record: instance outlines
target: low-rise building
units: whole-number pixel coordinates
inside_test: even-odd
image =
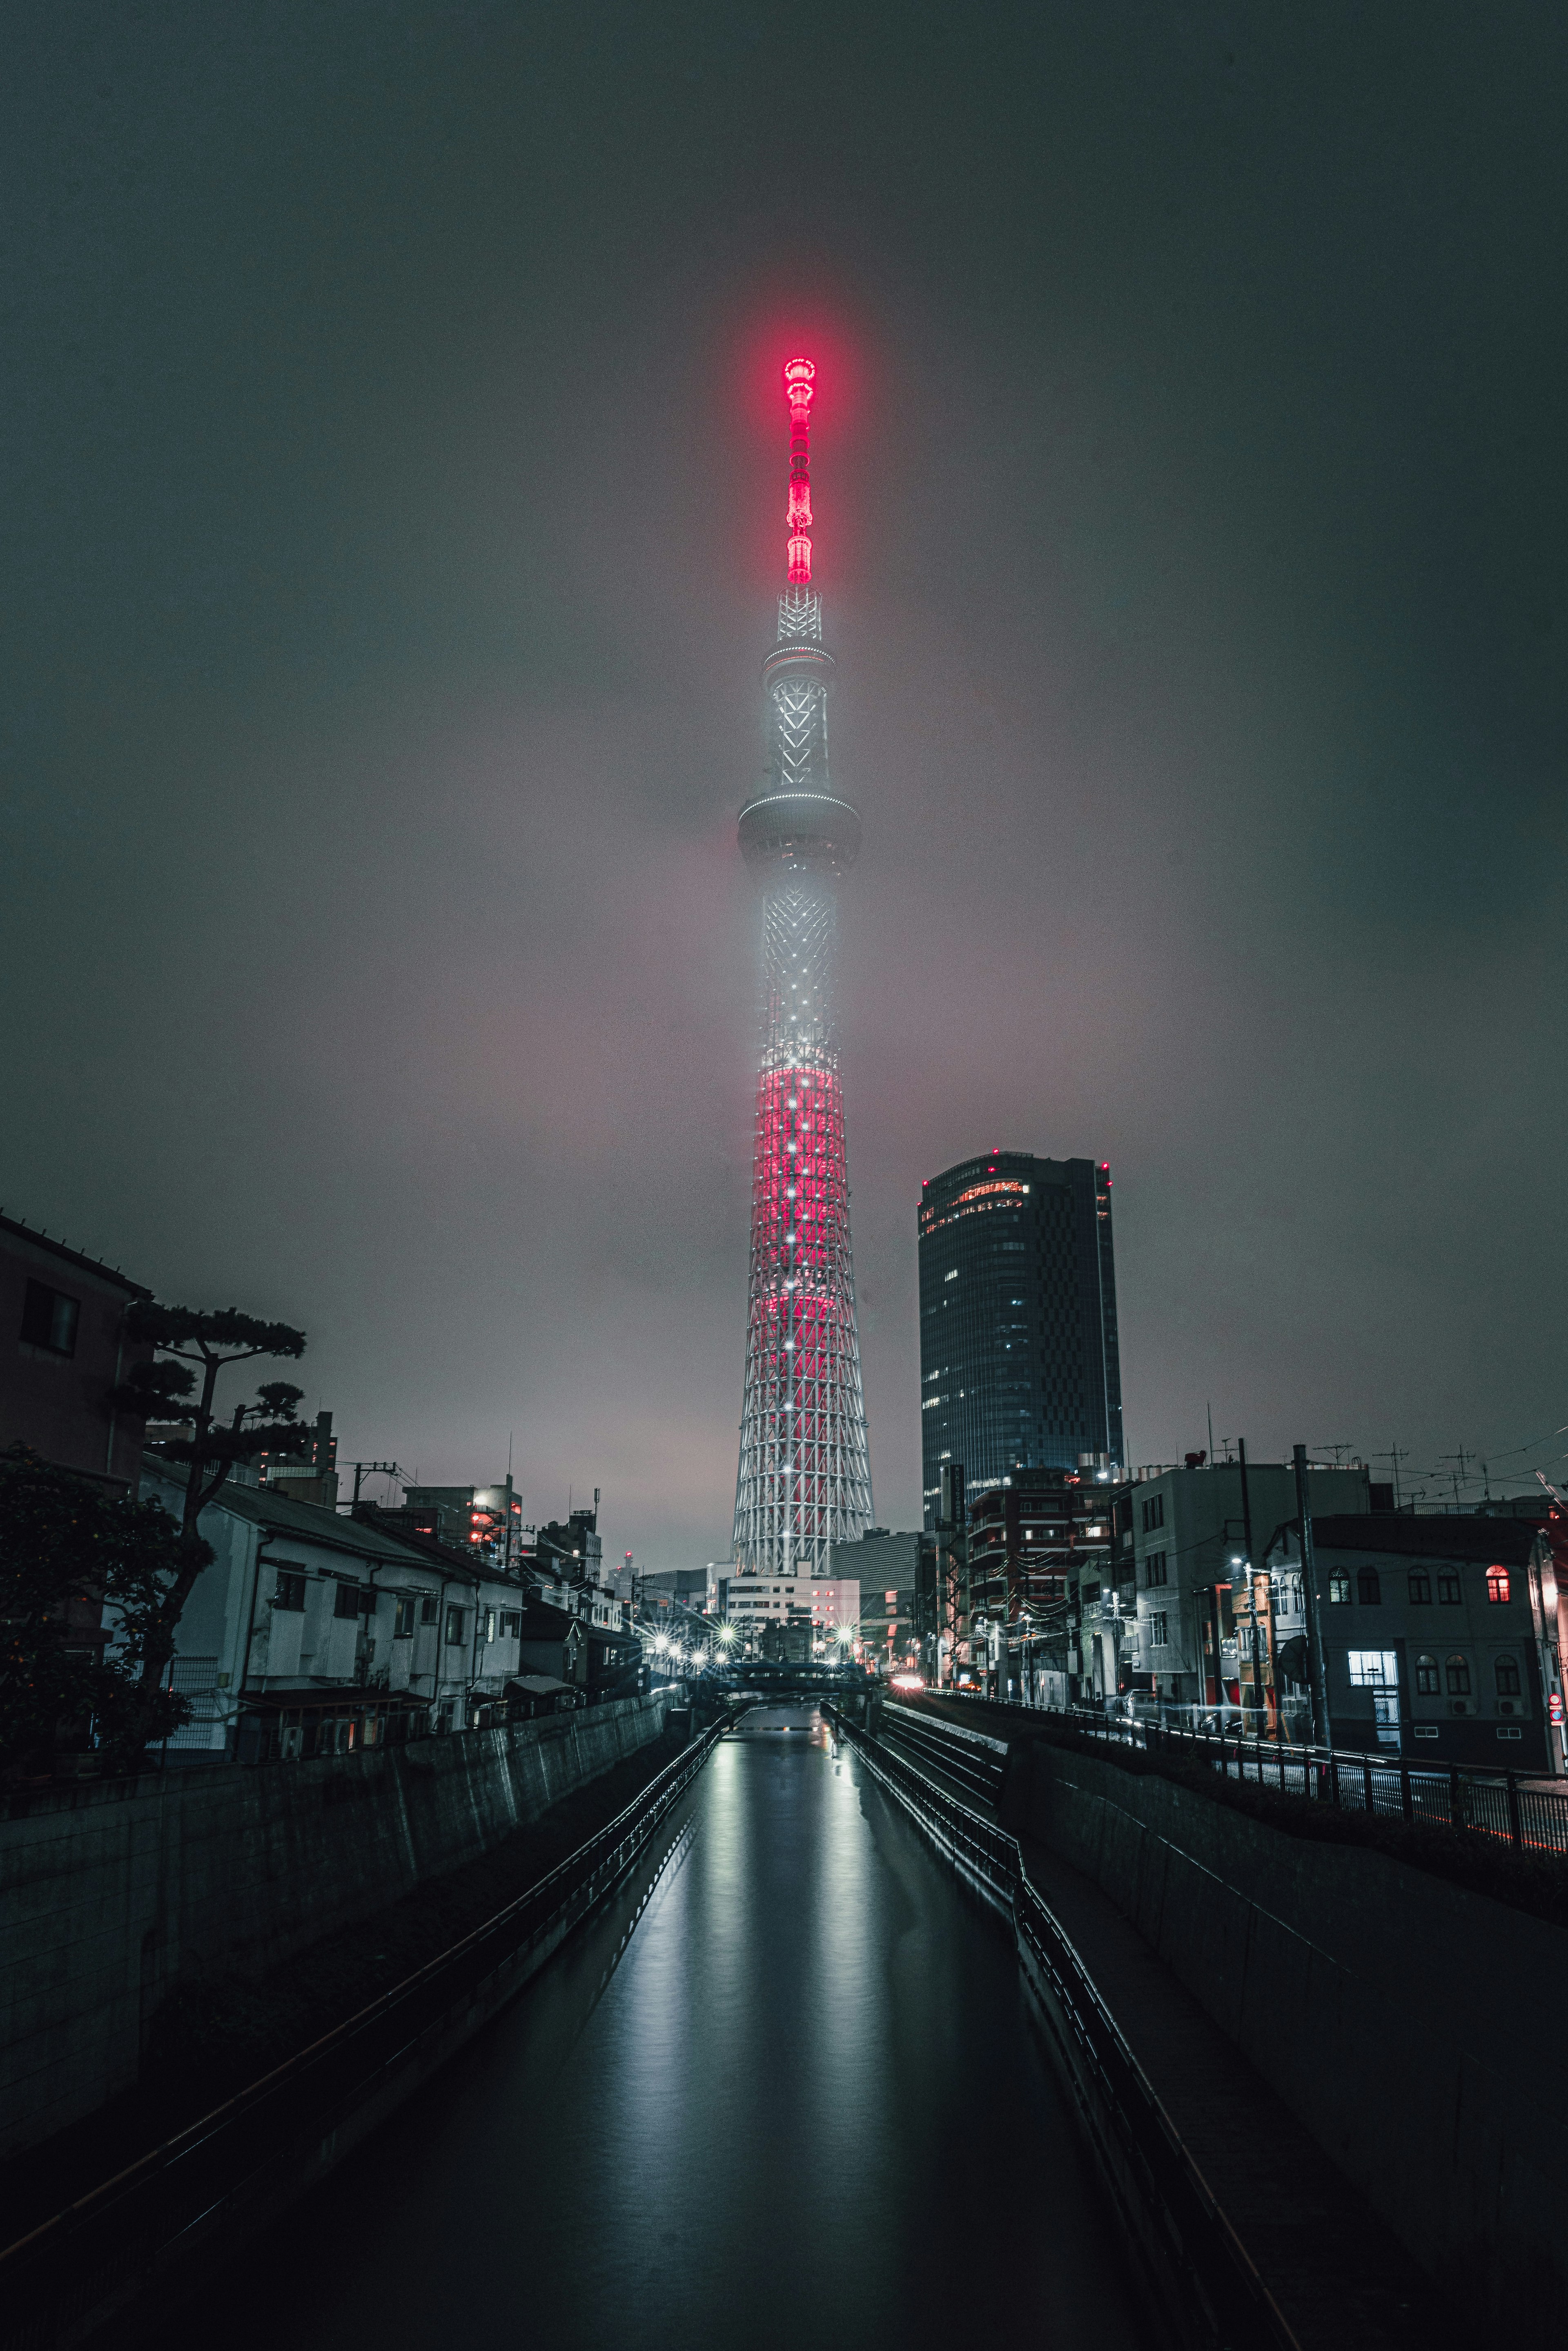
[[[172,1761],[308,1756],[425,1731],[466,1728],[503,1702],[506,1682],[518,1672],[526,1589],[436,1542],[387,1530],[371,1512],[348,1517],[259,1487],[243,1471],[232,1475],[199,1525],[215,1557],[198,1579],[177,1625],[172,1686],[192,1700],[192,1719],[168,1743]],[[142,1463],[141,1490],[179,1516],[184,1498],[185,1470],[150,1454]]]
[[[1106,1583],[1095,1596],[1092,1647],[1086,1637],[1075,1698],[1091,1702],[1120,1696],[1137,1711],[1192,1719],[1218,1711],[1237,1722],[1242,1697],[1241,1659],[1235,1621],[1233,1585],[1245,1584],[1249,1530],[1253,1572],[1261,1569],[1273,1531],[1297,1512],[1293,1463],[1209,1461],[1196,1454],[1184,1466],[1153,1466],[1116,1488],[1111,1499],[1114,1531]],[[1365,1465],[1313,1464],[1307,1468],[1308,1506],[1313,1515],[1369,1510],[1373,1489]],[[1248,1718],[1248,1729],[1272,1730],[1266,1705],[1262,1719]],[[1272,1684],[1265,1672],[1256,1686],[1267,1698]],[[1085,1600],[1084,1634],[1091,1630],[1090,1604]]]
[[[0,1450],[22,1441],[48,1461],[126,1490],[134,1490],[143,1443],[144,1420],[116,1409],[112,1393],[136,1365],[152,1359],[152,1344],[130,1338],[125,1325],[130,1307],[152,1293],[127,1276],[8,1217],[0,1216]]]
[[[1521,1518],[1379,1513],[1313,1515],[1314,1579],[1333,1745],[1406,1753],[1411,1761],[1556,1774],[1564,1769],[1562,1669],[1557,1634],[1558,1600],[1551,1545],[1544,1527]],[[1280,1528],[1264,1563],[1279,1584],[1302,1585],[1300,1521]],[[1281,1666],[1306,1675],[1310,1667],[1307,1621],[1299,1604],[1281,1647]]]

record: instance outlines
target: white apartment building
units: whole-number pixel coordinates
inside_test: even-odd
[[[519,1645],[528,1593],[519,1583],[429,1547],[423,1550],[375,1525],[232,1478],[199,1522],[215,1558],[198,1579],[177,1627],[172,1687],[192,1700],[192,1719],[168,1741],[171,1760],[195,1761],[238,1754],[343,1751],[419,1730],[466,1729],[520,1671]],[[178,1515],[183,1502],[184,1469],[145,1455],[140,1490]]]

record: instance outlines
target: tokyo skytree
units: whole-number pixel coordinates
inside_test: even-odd
[[[835,664],[822,643],[821,598],[812,590],[809,420],[816,371],[810,360],[791,359],[783,370],[790,427],[787,584],[778,604],[778,642],[763,663],[767,770],[762,789],[739,813],[739,847],[761,890],[760,1057],[756,1101],[746,1366],[733,1538],[737,1566],[770,1574],[828,1575],[831,1544],[859,1539],[873,1513],[851,1244],[844,1123],[835,1012],[838,880],[857,857],[862,833],[858,812],[832,790],[828,764],[827,699]]]

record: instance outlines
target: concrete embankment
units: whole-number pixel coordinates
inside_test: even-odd
[[[665,1703],[654,1696],[538,1721],[303,1764],[179,1770],[8,1796],[0,1807],[0,2154],[36,2145],[133,2084],[152,2017],[173,1989],[240,1957],[254,1968],[277,1964],[325,1934],[377,1912],[424,1881],[482,1855],[559,1799],[662,1736]]]
[[[1287,1835],[1178,1785],[1052,1746],[1019,1740],[1011,1749],[1001,1818],[1096,1882],[1314,2137],[1485,2342],[1556,2335],[1568,2288],[1559,2216],[1568,2199],[1568,2161],[1561,2128],[1565,2070],[1552,2005],[1568,1952],[1563,1930],[1379,1854]],[[1268,2130],[1267,2116],[1237,2115],[1237,2128]]]

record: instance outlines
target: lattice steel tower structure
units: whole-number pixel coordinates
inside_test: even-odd
[[[857,857],[862,833],[858,811],[832,791],[828,762],[827,698],[835,664],[822,643],[821,598],[812,590],[809,425],[816,370],[810,360],[791,359],[783,370],[790,427],[787,586],[778,603],[778,642],[763,663],[767,770],[762,790],[740,811],[739,848],[760,885],[762,922],[759,1063],[756,1104],[747,1351],[733,1541],[737,1567],[774,1574],[828,1574],[830,1544],[859,1539],[873,1516],[851,1243],[843,1111],[834,1004],[838,880]]]

